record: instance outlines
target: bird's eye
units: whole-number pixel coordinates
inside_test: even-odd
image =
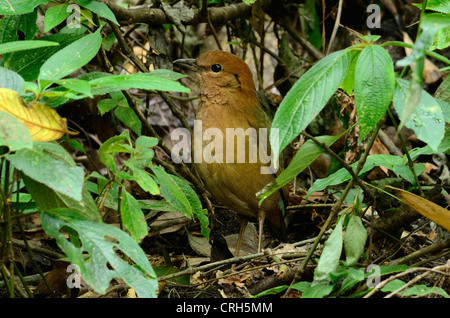
[[[211,70],[216,73],[218,73],[222,70],[222,66],[219,64],[215,64],[211,65]]]

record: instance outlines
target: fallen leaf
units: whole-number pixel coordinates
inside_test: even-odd
[[[389,186],[385,186],[395,190],[400,199],[406,204],[419,213],[424,216],[441,226],[450,232],[450,211],[426,199],[416,195],[404,190]]]
[[[26,105],[23,104],[16,91],[6,88],[0,88],[0,110],[13,116],[24,124],[29,131],[33,141],[51,141],[56,140],[67,134],[76,134],[78,133],[67,131],[67,123],[65,118],[61,118],[53,108],[37,102],[31,102]]]

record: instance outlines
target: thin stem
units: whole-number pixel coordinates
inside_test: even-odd
[[[398,129],[398,125],[390,109],[388,109],[388,113],[395,128],[398,133],[397,134],[402,146],[403,151],[404,151],[407,158],[408,164],[408,166],[412,173],[416,182],[420,195],[423,198],[424,194],[421,186],[414,168],[414,163],[411,158],[408,150],[402,136],[400,131]]]

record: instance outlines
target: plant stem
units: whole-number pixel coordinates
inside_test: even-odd
[[[398,133],[397,134],[402,146],[403,150],[404,151],[408,161],[408,165],[413,175],[415,180],[421,197],[425,196],[424,195],[423,191],[414,168],[414,164],[411,158],[408,150],[402,136],[400,131],[398,131],[398,126],[396,122],[394,117],[391,112],[388,108],[388,113],[395,128]]]

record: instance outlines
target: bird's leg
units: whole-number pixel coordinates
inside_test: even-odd
[[[242,216],[240,216],[241,222],[240,230],[239,234],[236,248],[235,252],[235,256],[238,256],[241,246],[245,231],[246,227],[248,223],[248,217]]]
[[[258,232],[258,252],[261,252],[262,238],[263,228],[265,217],[265,212],[260,209],[258,211],[258,221],[259,225]]]

